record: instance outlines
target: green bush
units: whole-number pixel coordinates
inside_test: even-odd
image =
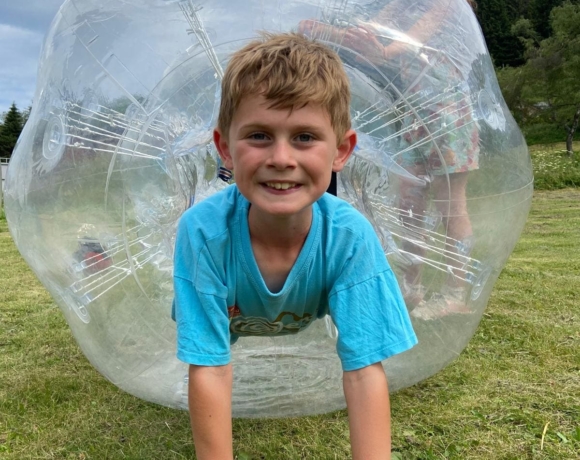
[[[534,174],[534,188],[537,190],[551,190],[560,189],[568,187],[580,187],[580,155],[578,152],[580,145],[575,144],[576,153],[571,157],[569,157],[563,143],[548,145],[537,145],[530,148]]]
[[[528,145],[549,144],[565,142],[566,138],[566,131],[561,127],[553,124],[543,123],[536,123],[530,125],[522,126],[521,128]],[[580,141],[580,131],[577,131],[574,138],[576,141]]]

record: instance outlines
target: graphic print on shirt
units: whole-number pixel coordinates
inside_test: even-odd
[[[248,317],[242,316],[240,309],[236,305],[228,307],[228,313],[230,321],[230,332],[241,336],[246,335],[258,336],[281,335],[294,334],[305,328],[311,323],[314,318],[311,314],[306,313],[301,317],[292,312],[283,312],[272,322],[262,317]],[[293,322],[284,323],[284,319]]]

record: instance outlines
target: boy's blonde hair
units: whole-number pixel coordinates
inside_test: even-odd
[[[296,33],[273,34],[263,33],[260,39],[253,41],[235,53],[228,64],[222,83],[221,103],[218,121],[218,128],[222,134],[227,137],[234,114],[244,97],[261,95],[271,102],[269,108],[286,109],[302,108],[309,103],[321,105],[328,113],[339,144],[351,125],[349,109],[350,103],[350,92],[348,79],[339,56],[331,49],[304,36]]]

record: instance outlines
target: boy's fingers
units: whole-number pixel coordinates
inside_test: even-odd
[[[372,62],[381,62],[384,58],[384,47],[377,39],[374,33],[363,27],[355,27],[343,28],[334,26],[309,19],[300,21],[298,28],[299,33],[314,38],[323,36],[326,40],[343,45],[359,53]],[[357,57],[357,62],[361,60]]]

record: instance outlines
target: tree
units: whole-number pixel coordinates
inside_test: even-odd
[[[515,18],[517,11],[504,0],[478,0],[476,13],[481,26],[490,53],[496,66],[500,67],[508,65],[511,66],[518,66],[524,63],[523,54],[524,49],[517,37],[511,33],[512,22]]]
[[[22,123],[23,127],[25,125],[29,118],[32,110],[32,105],[29,105],[27,108],[22,111],[21,110]]]
[[[4,121],[0,129],[0,157],[6,158],[10,158],[19,136],[22,130],[23,126],[22,116],[18,110],[16,105],[14,102],[4,117]]]
[[[551,11],[556,7],[561,6],[564,2],[564,0],[531,0],[529,7],[529,17],[532,22],[536,33],[542,38],[547,38],[553,34],[550,17]]]
[[[580,121],[580,5],[567,1],[561,6],[553,8],[550,14],[551,36],[543,39],[535,30],[530,20],[521,20],[515,25],[513,30],[518,33],[526,48],[526,62],[524,66],[504,72],[500,77],[507,101],[515,116],[525,122],[531,119],[540,120],[559,126],[565,132],[567,152],[573,155],[573,139]]]

